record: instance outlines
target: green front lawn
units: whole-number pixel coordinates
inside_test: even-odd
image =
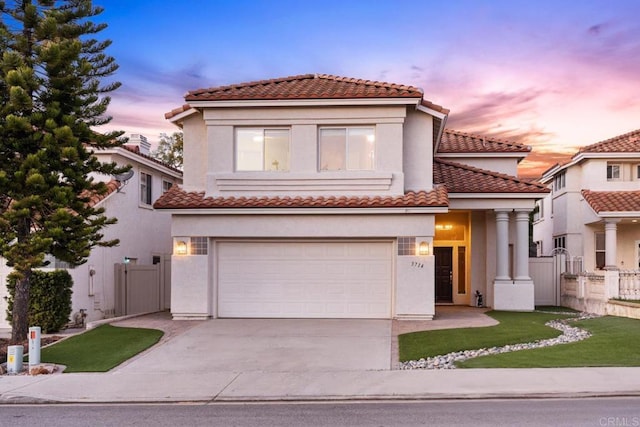
[[[65,372],[105,372],[111,369],[157,343],[163,335],[162,331],[152,329],[130,328],[116,327],[106,324],[99,327],[54,344],[41,350],[41,362],[60,364],[66,366]]]
[[[606,366],[640,366],[640,320],[627,318],[607,316],[575,322],[573,324],[592,333],[592,337],[579,342],[554,346],[545,348],[521,351],[477,358],[461,362],[456,366],[468,368],[524,368],[547,367],[583,367]]]
[[[561,332],[543,325],[549,320],[571,317],[570,315],[555,313],[531,312],[511,312],[491,311],[486,314],[501,322],[497,325],[488,327],[452,329],[418,332],[399,335],[399,357],[401,362],[406,361],[446,354],[454,351],[469,350],[529,342],[559,336]],[[571,311],[567,309],[563,311]]]

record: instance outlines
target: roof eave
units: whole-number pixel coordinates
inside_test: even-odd
[[[252,207],[238,208],[173,208],[153,207],[156,209],[175,215],[250,215],[317,215],[322,214],[329,215],[356,214],[360,215],[369,214],[423,214],[448,213],[448,206],[430,206],[428,207],[398,207],[390,208],[386,207],[376,208],[256,208]]]
[[[362,105],[418,105],[421,98],[407,97],[379,98],[334,98],[312,99],[263,99],[241,100],[227,100],[189,101],[188,104],[194,108],[226,108],[249,107],[286,107],[309,106],[338,106],[353,105],[357,106]]]

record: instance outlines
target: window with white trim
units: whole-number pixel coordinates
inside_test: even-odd
[[[324,171],[365,170],[375,170],[375,131],[374,127],[325,127],[319,129],[319,170]]]
[[[162,183],[162,192],[163,194],[170,190],[173,185],[173,183],[169,181],[163,180]]]
[[[289,171],[290,151],[290,133],[289,129],[276,128],[236,128],[235,155],[235,171]]]
[[[140,199],[141,203],[149,205],[152,203],[152,176],[144,172],[140,172]]]
[[[563,171],[554,176],[554,190],[559,190],[565,187],[566,185],[566,173],[567,172]]]
[[[621,179],[621,165],[619,164],[607,164],[607,180],[610,181],[616,181]]]

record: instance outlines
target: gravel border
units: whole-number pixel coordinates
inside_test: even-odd
[[[498,347],[484,348],[473,350],[467,350],[449,353],[447,354],[407,361],[400,364],[399,369],[403,370],[420,369],[456,369],[455,362],[463,361],[478,357],[503,353],[547,347],[581,341],[590,337],[591,335],[588,331],[569,325],[567,321],[576,321],[599,317],[598,315],[582,312],[577,317],[569,319],[559,319],[546,322],[545,325],[553,328],[562,331],[562,334],[555,338],[540,340],[534,342],[508,345]],[[555,314],[574,314],[576,313],[552,312]]]

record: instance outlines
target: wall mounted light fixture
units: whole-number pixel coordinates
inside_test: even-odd
[[[187,255],[188,253],[188,245],[186,239],[176,239],[174,245],[174,253],[177,255]]]
[[[429,245],[429,243],[425,241],[421,241],[419,245],[419,255],[421,256],[425,256],[429,255],[430,250]]]

